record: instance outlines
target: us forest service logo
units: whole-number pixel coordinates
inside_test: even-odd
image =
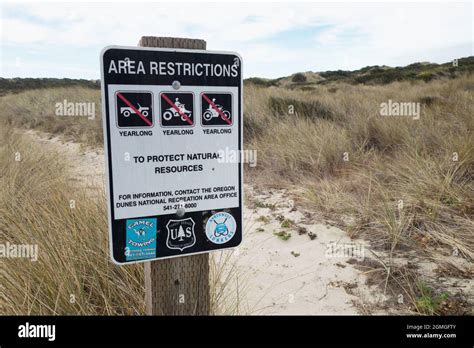
[[[188,218],[180,220],[169,220],[166,226],[168,233],[166,244],[169,249],[178,249],[182,251],[187,248],[191,247],[195,244],[196,240],[195,234],[194,230],[195,224],[192,218]]]
[[[232,239],[236,232],[236,222],[233,216],[226,212],[220,212],[211,216],[208,220],[206,224],[206,236],[212,243],[217,244],[223,244],[227,242]]]

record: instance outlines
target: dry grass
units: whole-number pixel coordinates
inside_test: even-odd
[[[474,144],[472,132],[474,124],[472,94],[473,76],[465,76],[457,79],[415,83],[401,82],[383,86],[360,86],[338,85],[318,88],[314,91],[300,91],[250,86],[247,90],[246,126],[250,129],[247,146],[258,150],[258,167],[250,173],[253,180],[262,185],[285,185],[297,188],[304,202],[331,220],[336,220],[353,237],[360,236],[369,241],[374,249],[384,251],[383,268],[389,285],[396,275],[389,272],[394,267],[393,258],[408,252],[416,252],[420,257],[437,262],[442,257],[457,255],[470,263],[474,258],[474,186],[473,182],[474,162]],[[412,117],[380,117],[380,103],[389,101],[421,102],[421,115],[417,120]],[[416,304],[417,284],[409,284],[413,308],[423,314]],[[294,115],[288,112],[290,106],[294,107]]]
[[[82,87],[71,87],[69,88],[59,88],[30,90],[16,94],[8,94],[0,98],[0,103],[1,117],[3,122],[18,128],[27,128],[36,129],[56,135],[63,135],[65,139],[93,146],[102,146],[103,142],[101,111],[100,91]],[[95,109],[95,117],[90,119],[86,116],[56,116],[56,104],[65,101],[75,103],[94,103]]]
[[[9,126],[2,125],[0,129],[0,160],[2,167],[0,178],[0,240],[2,245],[36,245],[38,249],[38,260],[33,262],[30,258],[1,258],[2,274],[0,303],[1,313],[5,315],[136,315],[145,313],[143,264],[119,266],[112,263],[109,256],[106,205],[104,187],[96,187],[95,192],[78,187],[71,190],[71,174],[67,171],[64,158],[38,147],[29,137],[19,135]],[[239,311],[239,298],[232,294],[222,295],[235,279],[235,273],[231,272],[230,253],[217,253],[211,260],[212,314],[233,314]]]
[[[247,90],[247,126],[262,130],[250,138],[247,146],[258,150],[259,166],[251,173],[257,179],[261,177],[270,182],[269,178],[299,186],[304,185],[306,198],[320,210],[331,215],[349,214],[355,217],[360,231],[382,229],[388,236],[401,234],[401,227],[411,232],[430,230],[435,226],[456,231],[459,241],[430,232],[431,237],[460,249],[465,257],[472,258],[472,239],[463,232],[471,228],[473,209],[473,187],[474,145],[471,130],[474,124],[472,94],[469,89],[474,77],[465,77],[455,80],[446,80],[427,83],[395,83],[381,87],[340,85],[335,93],[323,87],[314,92],[289,91],[277,88],[261,88],[250,86]],[[407,102],[424,100],[419,121],[409,117],[383,117],[379,115],[380,103],[389,100]],[[297,114],[282,113],[285,108],[281,105],[272,110],[273,95],[278,96],[279,101],[288,99],[288,106],[293,105]],[[327,111],[318,113],[319,109],[330,110],[332,120],[327,120]],[[312,111],[307,104],[319,106]],[[404,209],[397,209],[401,200]]]
[[[473,190],[474,144],[472,132],[474,124],[473,91],[474,77],[466,75],[458,78],[423,82],[398,82],[382,86],[372,86],[337,84],[317,87],[313,90],[292,90],[276,87],[246,86],[244,101],[244,132],[246,148],[258,150],[258,167],[248,171],[247,180],[264,185],[296,187],[305,203],[332,220],[339,221],[352,237],[362,236],[371,242],[372,247],[389,255],[383,261],[387,279],[392,276],[389,270],[394,256],[415,250],[419,256],[434,260],[457,253],[460,258],[472,262],[474,255]],[[117,269],[109,264],[107,256],[103,253],[106,233],[95,226],[105,226],[104,203],[95,201],[82,204],[75,210],[68,209],[69,194],[62,180],[61,169],[55,158],[36,160],[43,157],[32,149],[24,150],[28,155],[20,164],[11,162],[11,148],[27,145],[17,140],[9,145],[4,144],[1,161],[6,164],[2,180],[1,200],[12,199],[12,203],[2,205],[2,233],[25,241],[38,240],[43,251],[51,250],[52,254],[44,259],[50,263],[43,268],[20,262],[16,268],[7,267],[8,286],[15,286],[16,295],[6,301],[8,312],[52,313],[56,307],[68,313],[93,313],[99,309],[104,313],[117,313],[115,302],[120,304],[126,292],[130,313],[141,313],[142,309],[141,273],[134,266]],[[7,123],[16,127],[37,128],[94,146],[102,145],[99,92],[79,87],[25,92],[0,98],[1,116]],[[64,101],[96,101],[96,120],[81,117],[60,118],[54,115],[54,103]],[[408,117],[380,117],[380,104],[389,100],[401,102],[421,102],[421,114],[418,120]],[[222,303],[222,296],[214,293],[213,297],[221,312],[235,311],[236,306]],[[77,292],[79,300],[76,304],[67,303],[67,295]],[[51,286],[45,288],[44,273]],[[23,213],[20,219],[17,212],[21,206]],[[86,197],[77,197],[78,202],[85,201]],[[417,297],[412,297],[415,309]],[[17,274],[21,268],[26,274]],[[68,271],[56,273],[59,268]],[[119,282],[111,284],[111,278]]]
[[[143,270],[141,266],[134,265],[123,267],[118,267],[111,263],[107,254],[108,249],[105,195],[100,191],[93,200],[80,189],[71,190],[63,161],[54,154],[46,153],[36,147],[27,139],[14,135],[11,128],[2,126],[0,150],[0,160],[2,164],[2,174],[0,178],[0,239],[2,243],[38,245],[38,260],[34,262],[26,258],[8,258],[2,259],[4,275],[2,282],[2,314],[9,314],[139,314],[144,312]],[[15,161],[15,154],[21,154],[21,161]],[[75,208],[71,208],[71,200],[75,200]]]

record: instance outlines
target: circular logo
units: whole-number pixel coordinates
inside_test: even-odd
[[[236,222],[233,216],[226,212],[220,212],[211,216],[208,220],[206,224],[206,236],[212,243],[217,244],[223,244],[229,241],[235,235],[236,229]]]

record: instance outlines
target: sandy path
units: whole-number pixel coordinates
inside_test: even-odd
[[[345,232],[337,228],[315,222],[313,217],[308,211],[294,209],[289,193],[284,190],[278,190],[267,192],[257,192],[249,186],[245,186],[246,206],[244,211],[245,223],[244,241],[236,257],[239,271],[245,271],[243,278],[247,286],[247,297],[250,313],[257,314],[358,314],[357,307],[353,304],[361,301],[358,295],[367,296],[371,291],[364,285],[365,279],[360,272],[345,262],[350,258],[327,253],[332,242],[341,245],[354,245]]]
[[[93,149],[85,148],[80,144],[72,142],[65,142],[59,137],[52,136],[46,133],[33,130],[28,130],[21,133],[28,136],[41,146],[45,146],[56,152],[68,160],[66,163],[67,167],[71,174],[70,179],[74,182],[93,191],[96,187],[105,186],[105,166],[103,150],[99,149]]]
[[[372,290],[365,285],[365,277],[351,265],[347,263],[348,257],[327,254],[329,243],[337,243],[341,245],[363,244],[363,241],[351,241],[343,230],[316,222],[309,211],[294,209],[288,192],[281,190],[266,192],[258,192],[247,184],[245,188],[244,231],[244,240],[240,247],[232,253],[231,261],[239,278],[240,306],[241,312],[251,314],[357,314],[361,304],[371,297]],[[58,137],[54,137],[32,130],[24,132],[42,146],[46,146],[68,159],[69,168],[73,174],[72,180],[92,190],[104,184],[104,165],[103,150],[84,150],[80,144],[61,141]],[[274,233],[281,233],[280,237]]]

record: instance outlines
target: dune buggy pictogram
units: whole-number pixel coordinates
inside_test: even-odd
[[[148,127],[153,127],[154,122],[153,107],[153,96],[151,91],[119,91],[115,93],[116,103],[116,112],[117,126],[120,128],[128,128],[137,127],[141,128]]]
[[[132,114],[136,114],[135,110],[128,106],[124,107],[122,107],[120,108],[120,112],[124,117],[128,117]],[[148,117],[150,108],[148,107],[144,107],[139,104],[137,109],[143,116]]]

